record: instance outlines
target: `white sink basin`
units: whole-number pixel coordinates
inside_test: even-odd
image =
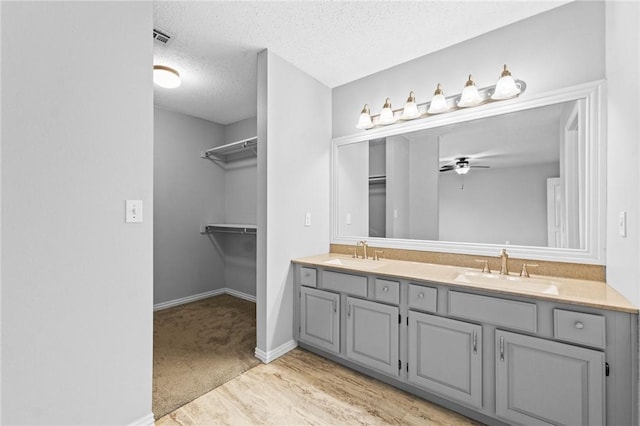
[[[347,258],[335,258],[323,262],[324,264],[331,265],[349,267],[353,268],[372,269],[377,269],[385,264],[381,261],[376,261],[367,259]]]
[[[490,273],[486,273],[471,271],[466,271],[457,275],[453,280],[460,283],[483,285],[496,286],[509,289],[517,288],[521,290],[552,295],[557,295],[559,294],[556,282],[550,280],[527,277],[523,277],[508,275],[502,275]]]

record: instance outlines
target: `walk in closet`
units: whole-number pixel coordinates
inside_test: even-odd
[[[224,241],[223,246],[225,269],[225,277],[226,291],[230,294],[255,301],[256,265],[256,236],[257,228],[256,224],[257,182],[257,137],[253,136],[207,149],[201,153],[201,158],[209,161],[212,167],[218,167],[224,170],[224,194],[220,194],[220,200],[224,199],[225,208],[223,217],[201,225],[201,233],[208,235],[214,243]]]

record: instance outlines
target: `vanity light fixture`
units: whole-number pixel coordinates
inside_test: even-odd
[[[461,94],[446,97],[439,83],[430,102],[416,103],[415,94],[411,91],[404,108],[392,111],[390,98],[386,98],[383,108],[379,115],[371,115],[368,104],[362,109],[356,128],[365,130],[380,126],[393,124],[399,120],[404,121],[426,117],[437,114],[445,113],[471,107],[483,105],[488,103],[510,99],[522,94],[527,89],[524,81],[513,78],[505,64],[500,78],[495,85],[477,88],[470,74]]]
[[[373,124],[371,119],[369,105],[365,104],[361,112],[359,120],[357,125],[356,128],[361,129],[369,129],[373,127]]]
[[[460,100],[457,105],[459,107],[471,107],[479,105],[483,100],[480,96],[477,88],[470,74],[469,77],[461,94]]]
[[[505,63],[501,76],[497,82],[493,94],[491,95],[491,99],[496,100],[500,100],[509,99],[514,97],[519,94],[521,90],[517,87],[516,83],[507,67]]]
[[[180,74],[174,69],[167,66],[159,65],[153,65],[153,79],[154,83],[162,87],[167,88],[178,88],[181,84]]]
[[[443,91],[439,82],[435,91],[428,110],[426,111],[430,114],[437,114],[445,112],[449,110],[449,107]]]
[[[415,95],[413,91],[411,91],[402,112],[401,119],[406,120],[410,120],[418,117],[421,115],[418,109],[418,107],[415,101]]]
[[[379,116],[378,124],[384,125],[393,124],[396,120],[393,111],[391,107],[391,103],[390,98],[386,98],[385,102]]]

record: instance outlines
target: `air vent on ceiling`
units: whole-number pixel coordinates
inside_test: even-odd
[[[155,41],[165,45],[169,44],[169,43],[172,38],[173,37],[166,32],[154,28],[153,31],[153,38]]]

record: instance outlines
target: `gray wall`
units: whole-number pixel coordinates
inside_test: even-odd
[[[265,50],[258,54],[258,134],[259,140],[258,163],[257,308],[257,353],[265,361],[277,353],[279,348],[290,348],[293,344],[293,283],[291,259],[326,252],[329,246],[329,186],[330,177],[331,93],[330,89],[275,55]],[[305,227],[305,212],[311,212],[311,227]],[[308,111],[313,111],[313,119],[309,120]]]
[[[461,92],[469,73],[473,74],[474,79],[479,87],[495,84],[505,63],[509,66],[514,76],[527,82],[527,93],[537,93],[604,78],[604,2],[579,2],[571,3],[400,65],[388,69],[333,89],[332,94],[332,124],[334,137],[357,133],[355,125],[363,105],[367,103],[371,106],[372,114],[378,114],[386,97],[390,97],[396,108],[400,108],[411,90],[415,91],[418,103],[428,101],[438,83],[442,84],[446,95],[452,95]]]
[[[439,188],[439,240],[448,241],[539,246],[547,247],[547,177],[558,177],[559,171],[558,163],[510,168],[496,168],[488,170],[473,169],[463,177],[454,172],[440,173]],[[460,188],[464,181],[464,190]]]
[[[1,33],[2,90],[1,105],[2,139],[1,178],[2,278],[2,424],[101,425],[151,424],[152,365],[153,179],[152,40],[148,32],[152,26],[152,4],[148,2],[2,2]],[[125,199],[143,200],[144,223],[124,224]]]
[[[179,113],[172,112],[159,108],[154,108],[154,201],[155,205],[154,226],[154,304],[170,301],[203,293],[225,287],[225,237],[214,234],[200,234],[200,225],[225,221],[225,170],[211,161],[200,158],[201,151],[224,143],[225,126]]]
[[[640,16],[640,4],[636,2],[607,1],[606,6],[606,51],[607,97],[607,203],[608,226],[607,231],[607,281],[639,307],[640,305],[640,215],[640,194],[637,189],[640,182],[640,172],[637,166],[640,161],[640,119]],[[618,234],[617,225],[618,214],[622,211],[627,211],[627,237],[623,238]]]
[[[225,197],[226,201],[225,214],[228,222],[251,224],[257,224],[257,161],[254,157],[252,160],[234,162],[227,165],[225,184]],[[228,289],[242,293],[249,296],[256,297],[256,235],[226,235],[225,262],[225,282]],[[225,125],[225,144],[257,136],[256,118],[252,117],[235,123]]]

